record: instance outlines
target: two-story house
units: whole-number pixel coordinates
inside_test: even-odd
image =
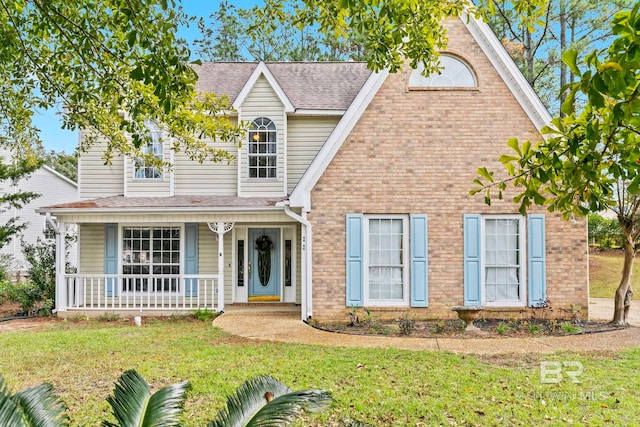
[[[474,19],[447,21],[449,46],[441,55],[442,73],[425,77],[408,67],[395,74],[370,72],[363,63],[208,63],[195,67],[199,75],[198,90],[228,95],[234,108],[233,119],[250,123],[242,147],[218,143],[237,157],[231,164],[194,163],[180,153],[173,153],[161,127],[148,125],[154,141],[147,149],[175,164],[171,172],[163,172],[121,157],[107,167],[101,160],[103,146],[97,145],[79,160],[80,202],[41,208],[42,213],[55,216],[60,232],[69,224],[78,224],[79,274],[57,273],[57,313],[128,311],[156,313],[209,308],[220,311],[235,305],[274,303],[299,307],[301,319],[344,319],[352,306],[365,306],[380,315],[396,315],[412,309],[419,317],[452,318],[452,306],[480,305],[502,316],[514,316],[550,301],[555,308],[582,307],[585,314],[588,303],[586,224],[580,219],[570,222],[540,210],[521,217],[517,205],[507,200],[485,205],[482,197],[469,196],[478,166],[502,170],[497,158],[506,152],[508,138],[541,139],[539,129],[549,121],[550,116],[487,25]]]

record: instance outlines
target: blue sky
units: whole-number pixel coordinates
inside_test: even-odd
[[[56,113],[57,109],[35,112],[34,121],[36,125],[41,131],[40,135],[46,150],[64,151],[69,154],[73,153],[78,141],[78,137],[77,132],[72,132],[61,128],[62,123],[60,115]],[[191,15],[206,18],[218,8],[219,0],[182,0],[181,4],[185,12]],[[179,31],[179,35],[184,38],[190,43],[199,36],[197,25],[194,23],[191,28],[182,27]],[[250,7],[256,4],[262,4],[262,2],[257,0],[232,0],[230,3],[239,8],[243,8]]]

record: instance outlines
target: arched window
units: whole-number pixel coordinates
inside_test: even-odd
[[[421,65],[411,73],[409,84],[409,88],[450,88],[473,87],[477,87],[477,81],[473,72],[467,64],[457,57],[445,54],[441,54],[439,59],[440,65],[440,73],[433,72],[427,78],[423,74],[424,67]]]
[[[277,178],[277,130],[274,122],[267,118],[261,117],[254,120],[250,125],[248,135],[249,139],[248,144],[248,174],[249,178]]]

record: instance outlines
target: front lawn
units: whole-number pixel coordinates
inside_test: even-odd
[[[624,253],[620,250],[611,250],[602,252],[592,251],[589,256],[589,272],[590,284],[589,291],[590,297],[599,298],[614,298],[615,291],[620,282],[624,258]],[[634,263],[632,278],[632,289],[640,289],[640,264],[637,259]]]
[[[297,425],[339,426],[352,419],[376,425],[557,425],[561,423],[628,425],[640,420],[640,375],[640,349],[614,354],[585,356],[572,354],[507,356],[482,358],[438,352],[343,348],[256,342],[226,335],[207,322],[176,320],[159,321],[145,320],[142,327],[135,327],[129,322],[64,322],[44,331],[21,331],[0,333],[0,371],[14,390],[50,381],[68,405],[73,425],[97,425],[110,411],[105,399],[112,391],[114,382],[126,369],[136,368],[154,388],[188,379],[192,384],[185,410],[184,426],[204,426],[223,404],[227,396],[248,377],[269,373],[294,389],[319,388],[331,391],[336,401],[329,410],[300,421]],[[564,373],[575,370],[577,361],[585,368],[576,384],[565,374],[559,383],[541,383],[539,362],[555,362],[552,370],[565,363]],[[547,379],[560,379],[559,375],[551,373]]]

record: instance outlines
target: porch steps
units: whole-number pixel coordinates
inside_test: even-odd
[[[294,303],[283,303],[261,302],[251,302],[247,303],[240,303],[226,304],[224,310],[226,312],[253,312],[258,313],[262,312],[277,313],[300,313],[301,307]]]

